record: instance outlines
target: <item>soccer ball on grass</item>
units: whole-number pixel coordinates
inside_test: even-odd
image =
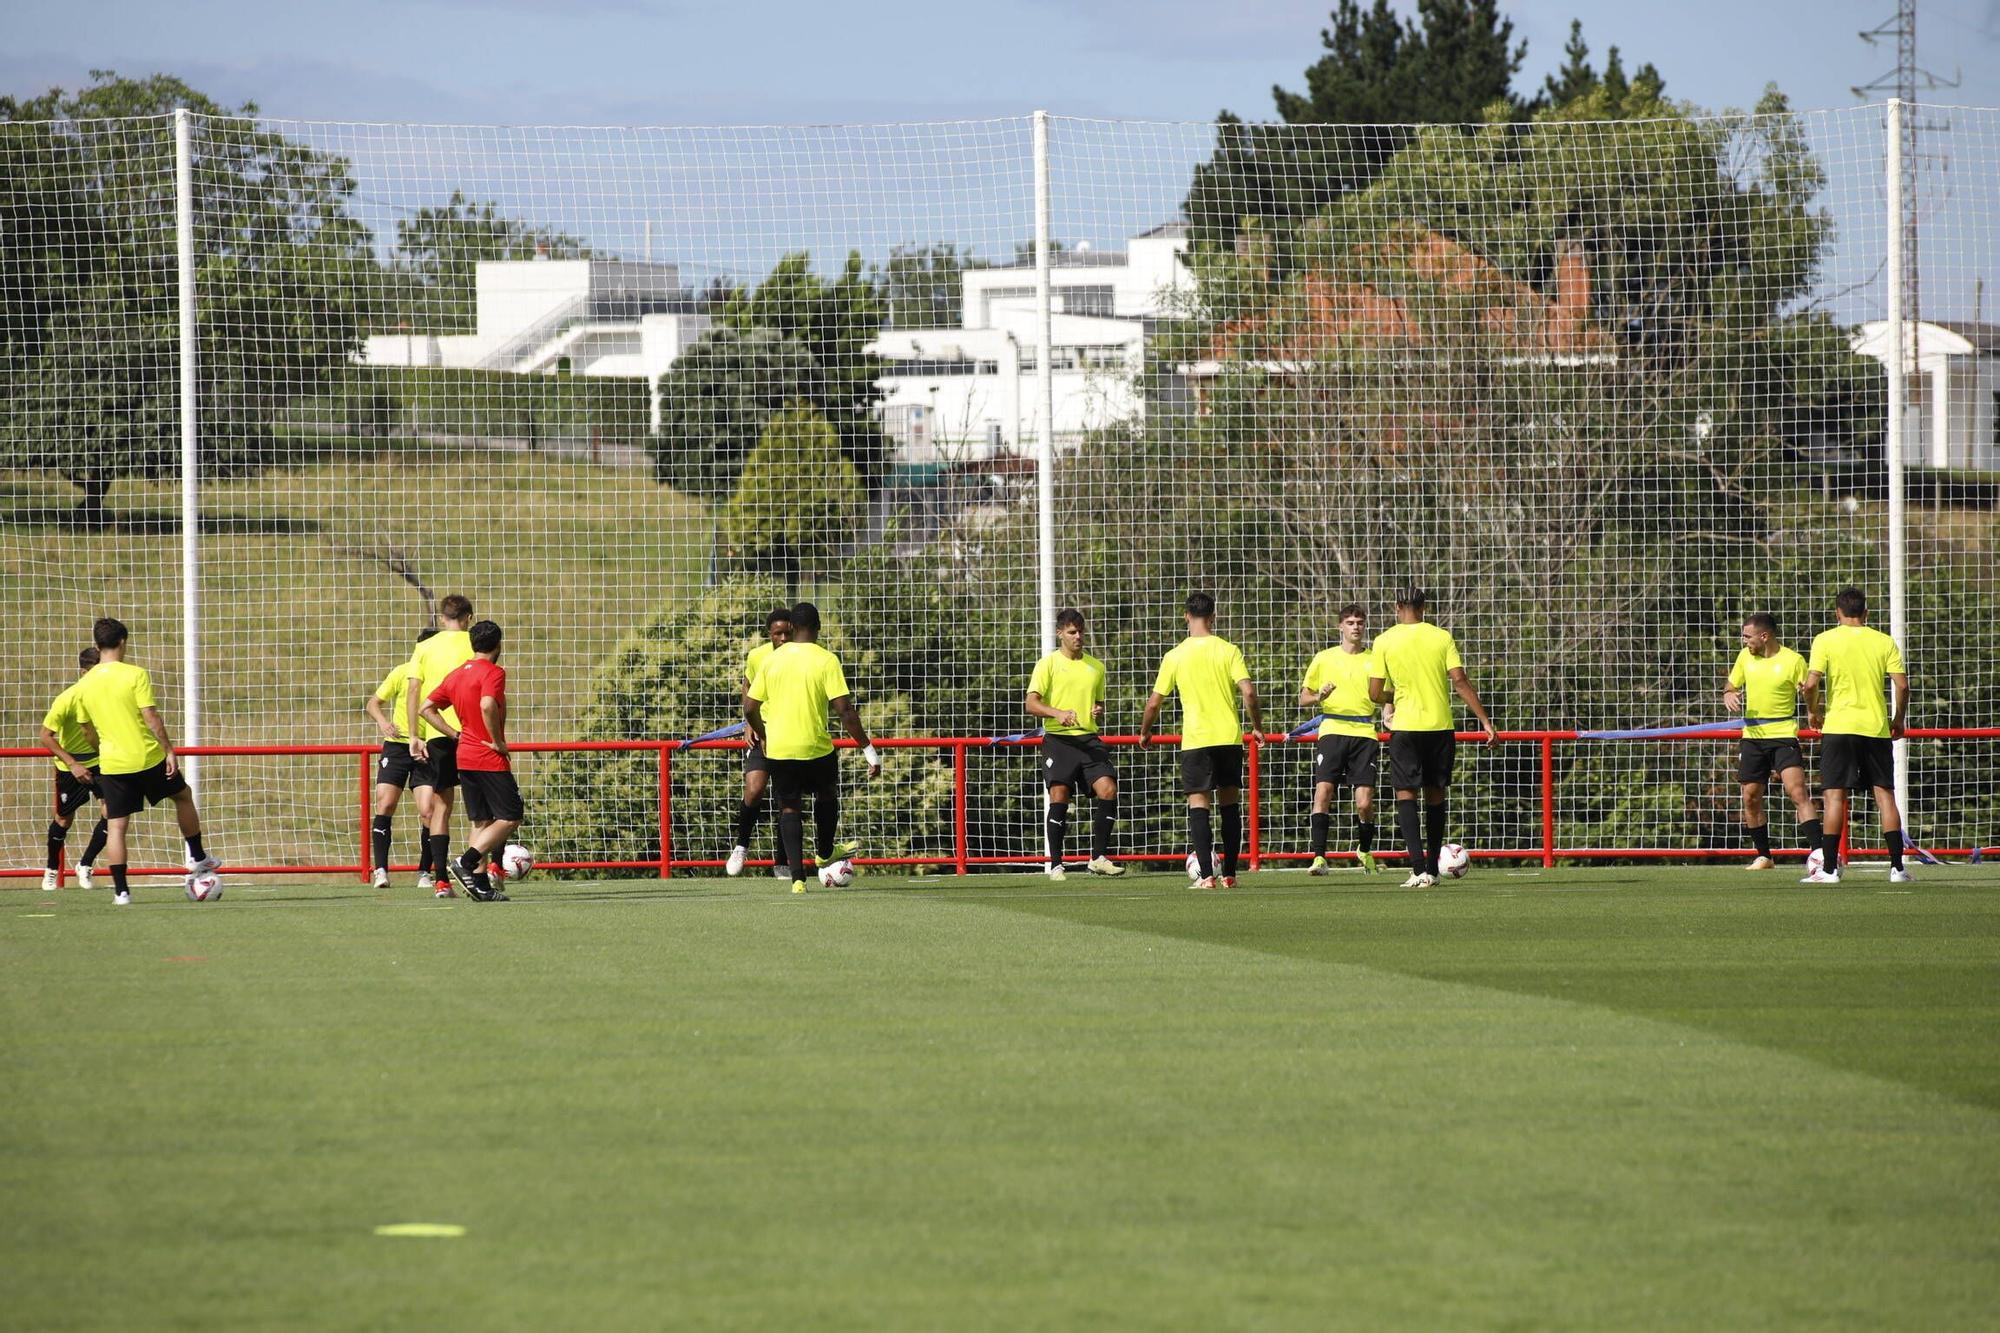
[[[842,888],[852,883],[858,871],[850,859],[837,859],[821,865],[818,870],[818,879],[823,888]]]
[[[498,859],[500,869],[507,879],[515,881],[525,879],[533,869],[534,859],[529,849],[517,843],[510,843],[504,847]]]
[[[185,894],[190,900],[199,902],[219,900],[223,895],[223,882],[220,875],[212,871],[188,875],[185,880]]]
[[[1470,866],[1471,860],[1469,852],[1461,845],[1454,842],[1445,844],[1439,851],[1439,866],[1443,875],[1452,878],[1460,878],[1466,874]]]

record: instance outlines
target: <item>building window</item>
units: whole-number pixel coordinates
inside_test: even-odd
[[[1059,289],[1061,314],[1102,317],[1112,317],[1115,313],[1115,288],[1107,286],[1073,286]]]

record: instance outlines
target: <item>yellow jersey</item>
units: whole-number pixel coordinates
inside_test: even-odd
[[[746,656],[743,668],[743,681],[752,682],[756,679],[759,668],[775,649],[777,645],[768,639],[751,648]]]
[[[97,763],[96,744],[87,728],[87,720],[81,715],[78,692],[80,681],[61,692],[51,703],[41,724],[55,736],[59,745],[86,768]],[[67,766],[52,754],[51,761],[57,769],[67,771]]]
[[[828,721],[830,701],[850,693],[838,657],[814,643],[790,642],[774,648],[761,664],[747,694],[760,703],[765,735],[764,755],[773,760],[816,759],[833,751]]]
[[[1032,672],[1027,692],[1039,696],[1045,705],[1058,710],[1073,710],[1078,721],[1076,726],[1062,724],[1052,719],[1042,719],[1046,733],[1054,735],[1096,735],[1095,708],[1104,698],[1107,673],[1103,662],[1086,652],[1073,660],[1058,650],[1041,657]]]
[[[1244,658],[1237,646],[1213,634],[1187,637],[1163,657],[1152,692],[1164,697],[1179,692],[1182,700],[1182,750],[1241,743],[1243,731],[1238,711],[1237,683],[1250,677]]]
[[[420,682],[416,696],[419,709],[445,677],[473,657],[468,630],[446,630],[417,645],[405,670],[405,677],[417,677]],[[419,736],[426,741],[445,734],[419,717]],[[456,725],[460,725],[454,709],[446,708],[440,711]],[[398,722],[407,727],[407,715],[399,714]]]
[[[84,719],[96,729],[100,745],[99,768],[106,775],[122,775],[142,772],[164,761],[166,752],[143,719],[143,709],[158,707],[148,672],[124,661],[103,661],[86,673],[72,689]]]
[[[1740,652],[1730,672],[1727,684],[1744,692],[1744,739],[1795,738],[1798,732],[1796,717],[1798,688],[1807,674],[1806,659],[1788,647],[1780,646],[1769,657],[1759,657],[1746,648]],[[1746,719],[1779,719],[1771,722],[1753,723]]]
[[[1372,646],[1372,677],[1387,681],[1393,690],[1394,709],[1389,728],[1398,731],[1446,731],[1454,729],[1449,672],[1463,666],[1452,634],[1433,623],[1418,621],[1391,626],[1378,635]]]
[[[1369,680],[1374,671],[1373,655],[1366,649],[1350,652],[1340,645],[1321,651],[1312,658],[1302,682],[1302,689],[1318,692],[1330,684],[1336,688],[1321,702],[1323,720],[1316,735],[1322,737],[1333,735],[1373,738],[1377,736],[1376,706],[1370,697]]]
[[[1820,633],[1813,641],[1808,669],[1825,677],[1828,699],[1822,732],[1885,738],[1891,736],[1885,688],[1887,676],[1906,673],[1899,648],[1889,636],[1864,625],[1840,625]]]
[[[392,668],[372,696],[388,705],[387,711],[395,728],[395,734],[388,739],[393,742],[408,743],[407,708],[410,670],[408,662],[403,662]]]

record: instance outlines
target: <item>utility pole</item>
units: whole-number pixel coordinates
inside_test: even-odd
[[[1949,127],[1939,124],[1922,126],[1914,104],[1918,93],[1959,86],[1958,70],[1949,80],[1917,66],[1917,0],[1898,0],[1896,16],[1858,35],[1872,47],[1893,39],[1896,46],[1896,66],[1869,83],[1851,88],[1858,99],[1873,100],[1876,94],[1888,94],[1905,104],[1901,124],[1901,203],[1902,249],[1900,271],[1890,276],[1900,286],[1902,319],[1913,327],[1921,318],[1919,295],[1918,217],[1919,129],[1942,130]]]

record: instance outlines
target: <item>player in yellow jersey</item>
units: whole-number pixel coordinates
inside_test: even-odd
[[[821,621],[815,604],[801,601],[792,608],[791,637],[765,659],[745,695],[746,728],[768,757],[780,812],[777,821],[781,860],[793,869],[792,893],[805,893],[802,805],[807,792],[813,793],[818,864],[823,868],[835,861],[848,861],[860,850],[858,841],[836,842],[839,806],[837,758],[828,729],[829,710],[839,716],[846,731],[862,749],[872,779],[880,774],[881,761],[859,717],[838,658],[815,642]]]
[[[42,881],[43,891],[59,890],[63,879],[62,860],[68,832],[77,811],[99,794],[98,742],[93,728],[79,715],[76,683],[54,698],[42,722],[41,743],[55,758],[55,796],[53,816],[46,835],[46,866]],[[76,868],[78,887],[89,890],[93,885],[94,863],[108,837],[108,821],[100,816]],[[86,673],[99,662],[99,650],[90,646],[79,653],[79,671]]]
[[[1239,698],[1249,715],[1253,734],[1262,733],[1261,705],[1240,649],[1213,633],[1215,602],[1210,594],[1195,591],[1183,605],[1188,636],[1164,656],[1139,726],[1139,744],[1148,744],[1166,696],[1179,692],[1183,710],[1181,766],[1196,867],[1197,888],[1234,887],[1241,841],[1240,792],[1243,757],[1243,736],[1237,707]],[[1211,794],[1220,811],[1222,842],[1219,875],[1211,822]]]
[[[1747,869],[1759,871],[1775,868],[1763,795],[1769,778],[1775,772],[1794,805],[1803,844],[1809,851],[1820,846],[1819,829],[1806,780],[1796,718],[1798,697],[1808,670],[1804,657],[1778,642],[1776,617],[1764,611],[1747,615],[1741,628],[1742,649],[1731,668],[1722,698],[1728,711],[1745,713],[1738,768],[1745,824],[1757,853]]]
[[[1046,815],[1047,875],[1056,881],[1066,877],[1063,857],[1072,793],[1086,786],[1095,798],[1092,856],[1085,869],[1102,877],[1122,875],[1125,869],[1110,858],[1111,836],[1116,817],[1117,775],[1109,751],[1098,734],[1097,723],[1102,714],[1107,672],[1102,661],[1083,651],[1086,625],[1081,611],[1065,607],[1056,617],[1058,648],[1040,659],[1033,670],[1023,704],[1027,713],[1044,721],[1043,774],[1048,800]]]
[[[449,852],[449,828],[458,782],[455,739],[421,718],[418,710],[446,676],[473,656],[469,633],[474,607],[467,597],[455,593],[444,597],[437,607],[441,627],[435,636],[417,645],[407,667],[403,722],[413,762],[411,781],[426,825],[432,890],[437,897],[453,896],[451,881],[443,872]],[[448,709],[444,714],[456,727],[463,723]],[[425,877],[420,874],[419,887],[425,885]]]
[[[1436,885],[1445,825],[1446,797],[1455,765],[1456,740],[1450,695],[1456,692],[1482,724],[1489,747],[1498,743],[1498,734],[1464,668],[1452,634],[1424,619],[1427,599],[1423,589],[1409,585],[1397,597],[1398,623],[1377,636],[1372,649],[1371,698],[1378,704],[1394,703],[1389,746],[1392,780],[1396,789],[1399,828],[1409,856],[1410,872],[1402,887],[1418,888]],[[1417,803],[1420,792],[1426,805],[1420,817]]]
[[[186,847],[190,874],[204,874],[218,869],[221,863],[204,850],[200,816],[157,706],[148,672],[123,660],[129,634],[122,622],[106,617],[95,622],[93,637],[101,659],[76,686],[80,714],[95,728],[99,741],[99,782],[108,823],[106,852],[114,885],[114,905],[130,904],[126,838],[130,817],[148,806],[171,798]]]
[[[1378,868],[1373,852],[1375,830],[1373,801],[1378,759],[1377,707],[1369,692],[1373,658],[1363,643],[1367,614],[1359,604],[1350,603],[1339,611],[1340,643],[1316,654],[1307,667],[1298,698],[1299,707],[1320,709],[1323,718],[1317,734],[1314,789],[1309,828],[1312,860],[1307,873],[1314,875],[1328,874],[1327,852],[1333,803],[1338,787],[1344,783],[1351,789],[1357,824],[1356,858],[1362,870],[1373,874]]]
[[[726,863],[726,873],[732,877],[740,874],[748,857],[750,840],[762,811],[770,772],[769,761],[755,739],[749,739],[743,754],[744,782],[736,829],[736,841]],[[789,640],[791,627],[791,610],[786,607],[776,607],[767,614],[765,625],[766,640],[753,647],[746,656],[739,684],[739,706],[747,700],[747,692],[762,664],[776,648]],[[791,869],[784,863],[781,846],[774,857],[773,876],[786,881],[792,880]]]
[[[374,867],[371,883],[376,889],[389,886],[389,859],[393,819],[405,787],[411,783],[417,766],[410,752],[410,734],[406,722],[410,684],[407,659],[394,665],[364,704],[364,711],[377,726],[382,738],[376,773],[374,810],[370,828]],[[430,840],[426,823],[429,801],[420,789],[418,796],[419,836],[419,887],[434,887]],[[416,635],[417,646],[435,636],[437,629],[427,627]]]
[[[1835,596],[1838,625],[1814,637],[1803,687],[1810,725],[1821,730],[1820,755],[1823,817],[1822,834],[1823,863],[1801,882],[1825,884],[1840,883],[1839,849],[1850,790],[1861,785],[1871,789],[1885,834],[1891,866],[1890,883],[1905,883],[1912,879],[1904,863],[1902,820],[1895,793],[1894,740],[1903,737],[1909,693],[1908,675],[1899,648],[1891,637],[1868,627],[1865,594],[1851,585]],[[1887,687],[1893,687],[1893,713],[1886,700]]]

